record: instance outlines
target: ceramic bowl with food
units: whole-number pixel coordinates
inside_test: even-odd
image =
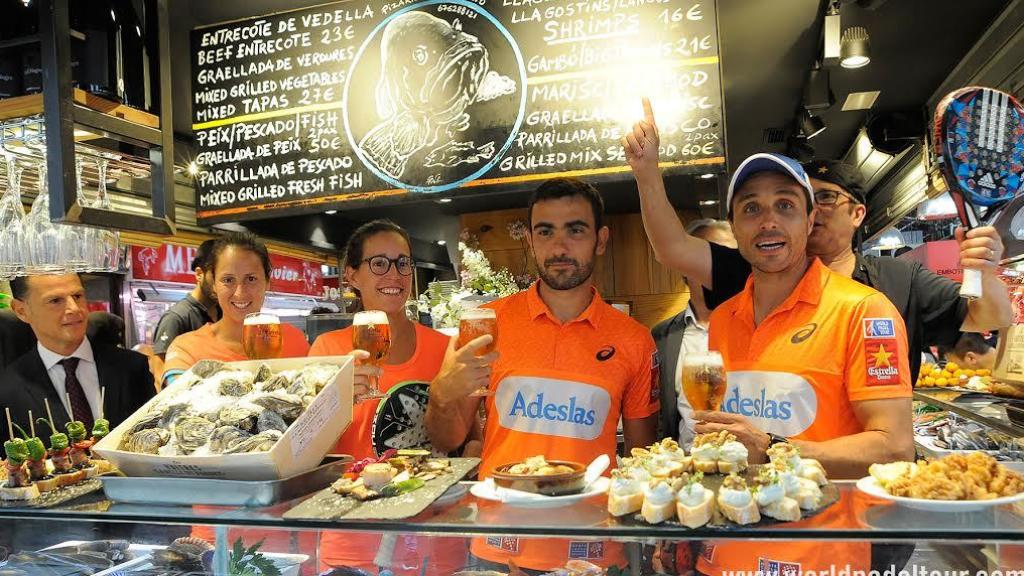
[[[527,458],[527,461],[502,465],[495,469],[492,475],[495,484],[500,487],[551,496],[558,496],[579,493],[584,489],[584,476],[587,466],[578,462],[556,460],[548,461],[539,461]]]

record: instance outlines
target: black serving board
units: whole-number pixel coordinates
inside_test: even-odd
[[[307,519],[322,520],[335,519],[364,520],[369,519],[394,520],[407,518],[417,515],[479,465],[480,460],[476,458],[451,458],[451,471],[427,482],[422,488],[403,495],[362,502],[357,499],[340,495],[330,488],[320,491],[291,509],[282,516],[287,519]]]
[[[762,514],[759,522],[741,526],[726,519],[718,508],[716,502],[712,518],[704,528],[708,527],[725,530],[742,528],[747,529],[753,526],[767,526],[789,523],[768,517]],[[825,486],[821,487],[822,497],[819,507],[813,510],[801,510],[801,520],[816,516],[840,500],[839,488],[834,483],[830,482]],[[721,485],[727,475],[718,474],[704,475],[702,483],[705,487],[715,492],[716,496]],[[641,515],[637,513],[613,519],[616,523],[628,525],[648,525]],[[750,485],[757,475],[757,471],[762,465],[752,465],[742,474]],[[684,528],[675,517],[658,524]]]

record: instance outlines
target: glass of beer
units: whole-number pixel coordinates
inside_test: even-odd
[[[681,390],[688,401],[693,410],[712,411],[720,411],[725,394],[727,383],[721,354],[715,351],[698,353],[688,353],[683,356],[681,370]]]
[[[246,316],[244,320],[242,339],[243,348],[247,356],[251,360],[274,359],[280,356],[283,344],[283,336],[280,325],[280,320],[275,314],[259,313],[254,313]]]
[[[382,311],[361,311],[354,314],[352,335],[353,341],[353,349],[363,350],[371,354],[365,363],[378,367],[382,365],[389,351],[391,344],[390,327],[386,313]],[[380,391],[377,377],[369,376],[369,391],[365,394],[360,395],[356,398],[357,402],[381,398],[387,396]]]
[[[492,335],[492,342],[477,351],[476,356],[483,356],[492,352],[496,349],[498,331],[495,310],[487,308],[474,308],[461,311],[459,333],[455,348],[461,348],[473,340],[484,335]],[[493,395],[488,387],[483,387],[469,395],[475,397]]]

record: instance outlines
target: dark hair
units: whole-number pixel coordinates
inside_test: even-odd
[[[216,239],[208,239],[201,243],[198,247],[189,269],[194,272],[197,268],[205,269],[208,263],[212,250],[216,243]]]
[[[994,347],[981,334],[970,332],[963,332],[953,347],[943,346],[939,348],[940,354],[944,356],[950,352],[963,359],[969,351],[979,355],[985,354]]]
[[[215,240],[207,262],[209,269],[205,271],[215,274],[216,266],[220,256],[227,248],[232,247],[250,251],[258,256],[265,271],[266,279],[270,280],[272,267],[268,250],[263,242],[250,232],[232,232]]]
[[[97,311],[89,313],[87,323],[87,336],[90,341],[116,347],[123,347],[124,341],[125,323],[119,316],[106,312]]]
[[[24,276],[20,276],[12,279],[9,282],[12,298],[24,301],[27,297],[29,288],[28,285],[28,277]]]
[[[594,186],[574,178],[554,178],[546,181],[539,186],[530,197],[528,205],[528,226],[532,230],[532,214],[533,208],[536,203],[544,201],[577,196],[587,200],[591,205],[594,217],[595,231],[600,229],[603,225],[604,209],[604,203],[599,191]]]
[[[9,283],[12,297],[21,301],[25,301],[29,293],[29,285],[28,281],[31,276],[19,276],[10,280]],[[81,276],[77,273],[72,273],[77,276],[81,283]]]
[[[401,227],[388,219],[378,219],[366,223],[357,228],[350,236],[345,246],[343,262],[345,267],[359,268],[364,258],[364,245],[367,239],[377,234],[385,232],[397,233],[405,240],[411,251],[412,246],[409,234]]]

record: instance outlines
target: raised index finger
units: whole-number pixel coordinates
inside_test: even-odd
[[[642,101],[644,116],[645,121],[652,125],[656,125],[652,106],[649,97],[643,97]]]

